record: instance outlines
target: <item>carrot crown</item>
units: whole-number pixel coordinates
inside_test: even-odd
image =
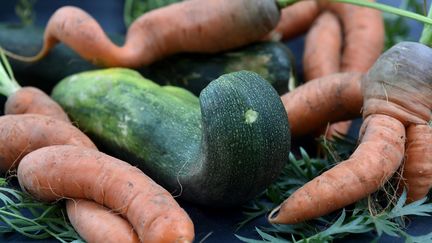
[[[0,93],[6,96],[8,96],[14,93],[19,89],[21,88],[21,87],[15,79],[10,65],[6,57],[4,52],[0,49]]]

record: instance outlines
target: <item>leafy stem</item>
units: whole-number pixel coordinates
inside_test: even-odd
[[[6,56],[2,50],[0,48],[0,94],[7,96],[9,96],[14,93],[19,89],[21,88],[17,81],[15,79],[13,74],[12,69],[8,61],[7,60]]]

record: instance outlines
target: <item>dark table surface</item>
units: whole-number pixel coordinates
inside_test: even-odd
[[[198,207],[184,202],[179,202],[187,211],[195,224],[196,236],[196,243],[204,239],[207,242],[239,242],[234,234],[252,238],[260,239],[253,227],[268,225],[264,217],[258,219],[250,223],[238,231],[234,232],[237,223],[243,219],[242,208],[237,208],[218,210]],[[123,11],[123,1],[119,0],[92,1],[80,0],[38,0],[35,6],[36,16],[36,20],[35,24],[41,26],[45,25],[49,17],[58,7],[66,5],[73,5],[81,7],[92,15],[102,26],[108,33],[125,33],[125,28],[122,17]],[[432,218],[428,217],[412,217],[407,226],[407,232],[412,235],[422,235],[432,231]],[[14,11],[14,7],[17,1],[3,0],[0,10],[0,22],[17,22],[18,20]],[[6,235],[0,235],[0,242],[55,242],[55,240],[34,240],[26,238],[18,234],[10,234]],[[298,61],[301,60],[304,36],[301,36],[287,43],[292,50]],[[371,242],[375,237],[375,235],[367,234],[361,234],[359,235],[352,235],[339,242]],[[414,21],[409,21],[411,28],[410,36],[415,40],[419,38],[422,26]],[[403,242],[402,239],[386,236],[384,236],[378,241],[388,243],[399,242]],[[400,1],[390,0],[381,0],[380,2],[396,6],[400,3]],[[298,65],[297,69],[301,70],[299,61]],[[357,131],[354,127],[353,132]]]

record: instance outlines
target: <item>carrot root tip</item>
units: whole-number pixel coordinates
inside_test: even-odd
[[[268,221],[271,223],[277,223],[277,218],[280,211],[281,205],[279,205],[279,206],[273,209],[268,216]]]

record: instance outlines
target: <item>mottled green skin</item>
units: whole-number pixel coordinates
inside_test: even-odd
[[[140,168],[147,174],[174,194],[194,203],[220,207],[239,205],[254,197],[276,179],[287,160],[290,147],[290,136],[287,115],[278,94],[267,82],[254,73],[244,71],[225,75],[214,81],[202,92],[199,99],[184,89],[167,86],[163,87],[143,78],[136,72],[124,69],[107,69],[73,75],[60,82],[53,91],[52,95],[65,109],[77,125],[110,153]],[[254,110],[252,118],[246,119],[245,114],[249,110]]]
[[[249,70],[257,73],[270,83],[281,94],[286,92],[288,88],[288,81],[292,71],[292,53],[284,44],[277,42],[265,42],[255,44],[242,48],[218,54],[181,54],[166,58],[147,67],[142,67],[138,71],[149,79],[160,84],[180,86],[189,90],[197,95],[213,80],[226,73],[243,70]],[[99,68],[83,59],[65,45],[59,44],[45,57],[40,61],[32,63],[26,63],[10,60],[15,74],[23,85],[34,85],[49,93],[53,86],[60,80],[68,76],[79,72],[97,69]],[[0,46],[18,55],[31,56],[37,54],[42,46],[43,34],[43,29],[29,26],[26,27],[0,24]],[[116,43],[123,43],[123,37],[110,35],[111,39]]]
[[[281,94],[288,92],[288,83],[293,71],[293,55],[289,49],[282,43],[278,42],[262,42],[228,52],[217,54],[183,54],[170,57],[162,60],[151,65],[147,68],[140,71],[144,76],[161,84],[174,85],[183,87],[198,95],[211,81],[224,74],[244,70],[252,71],[258,74],[266,80]]]

